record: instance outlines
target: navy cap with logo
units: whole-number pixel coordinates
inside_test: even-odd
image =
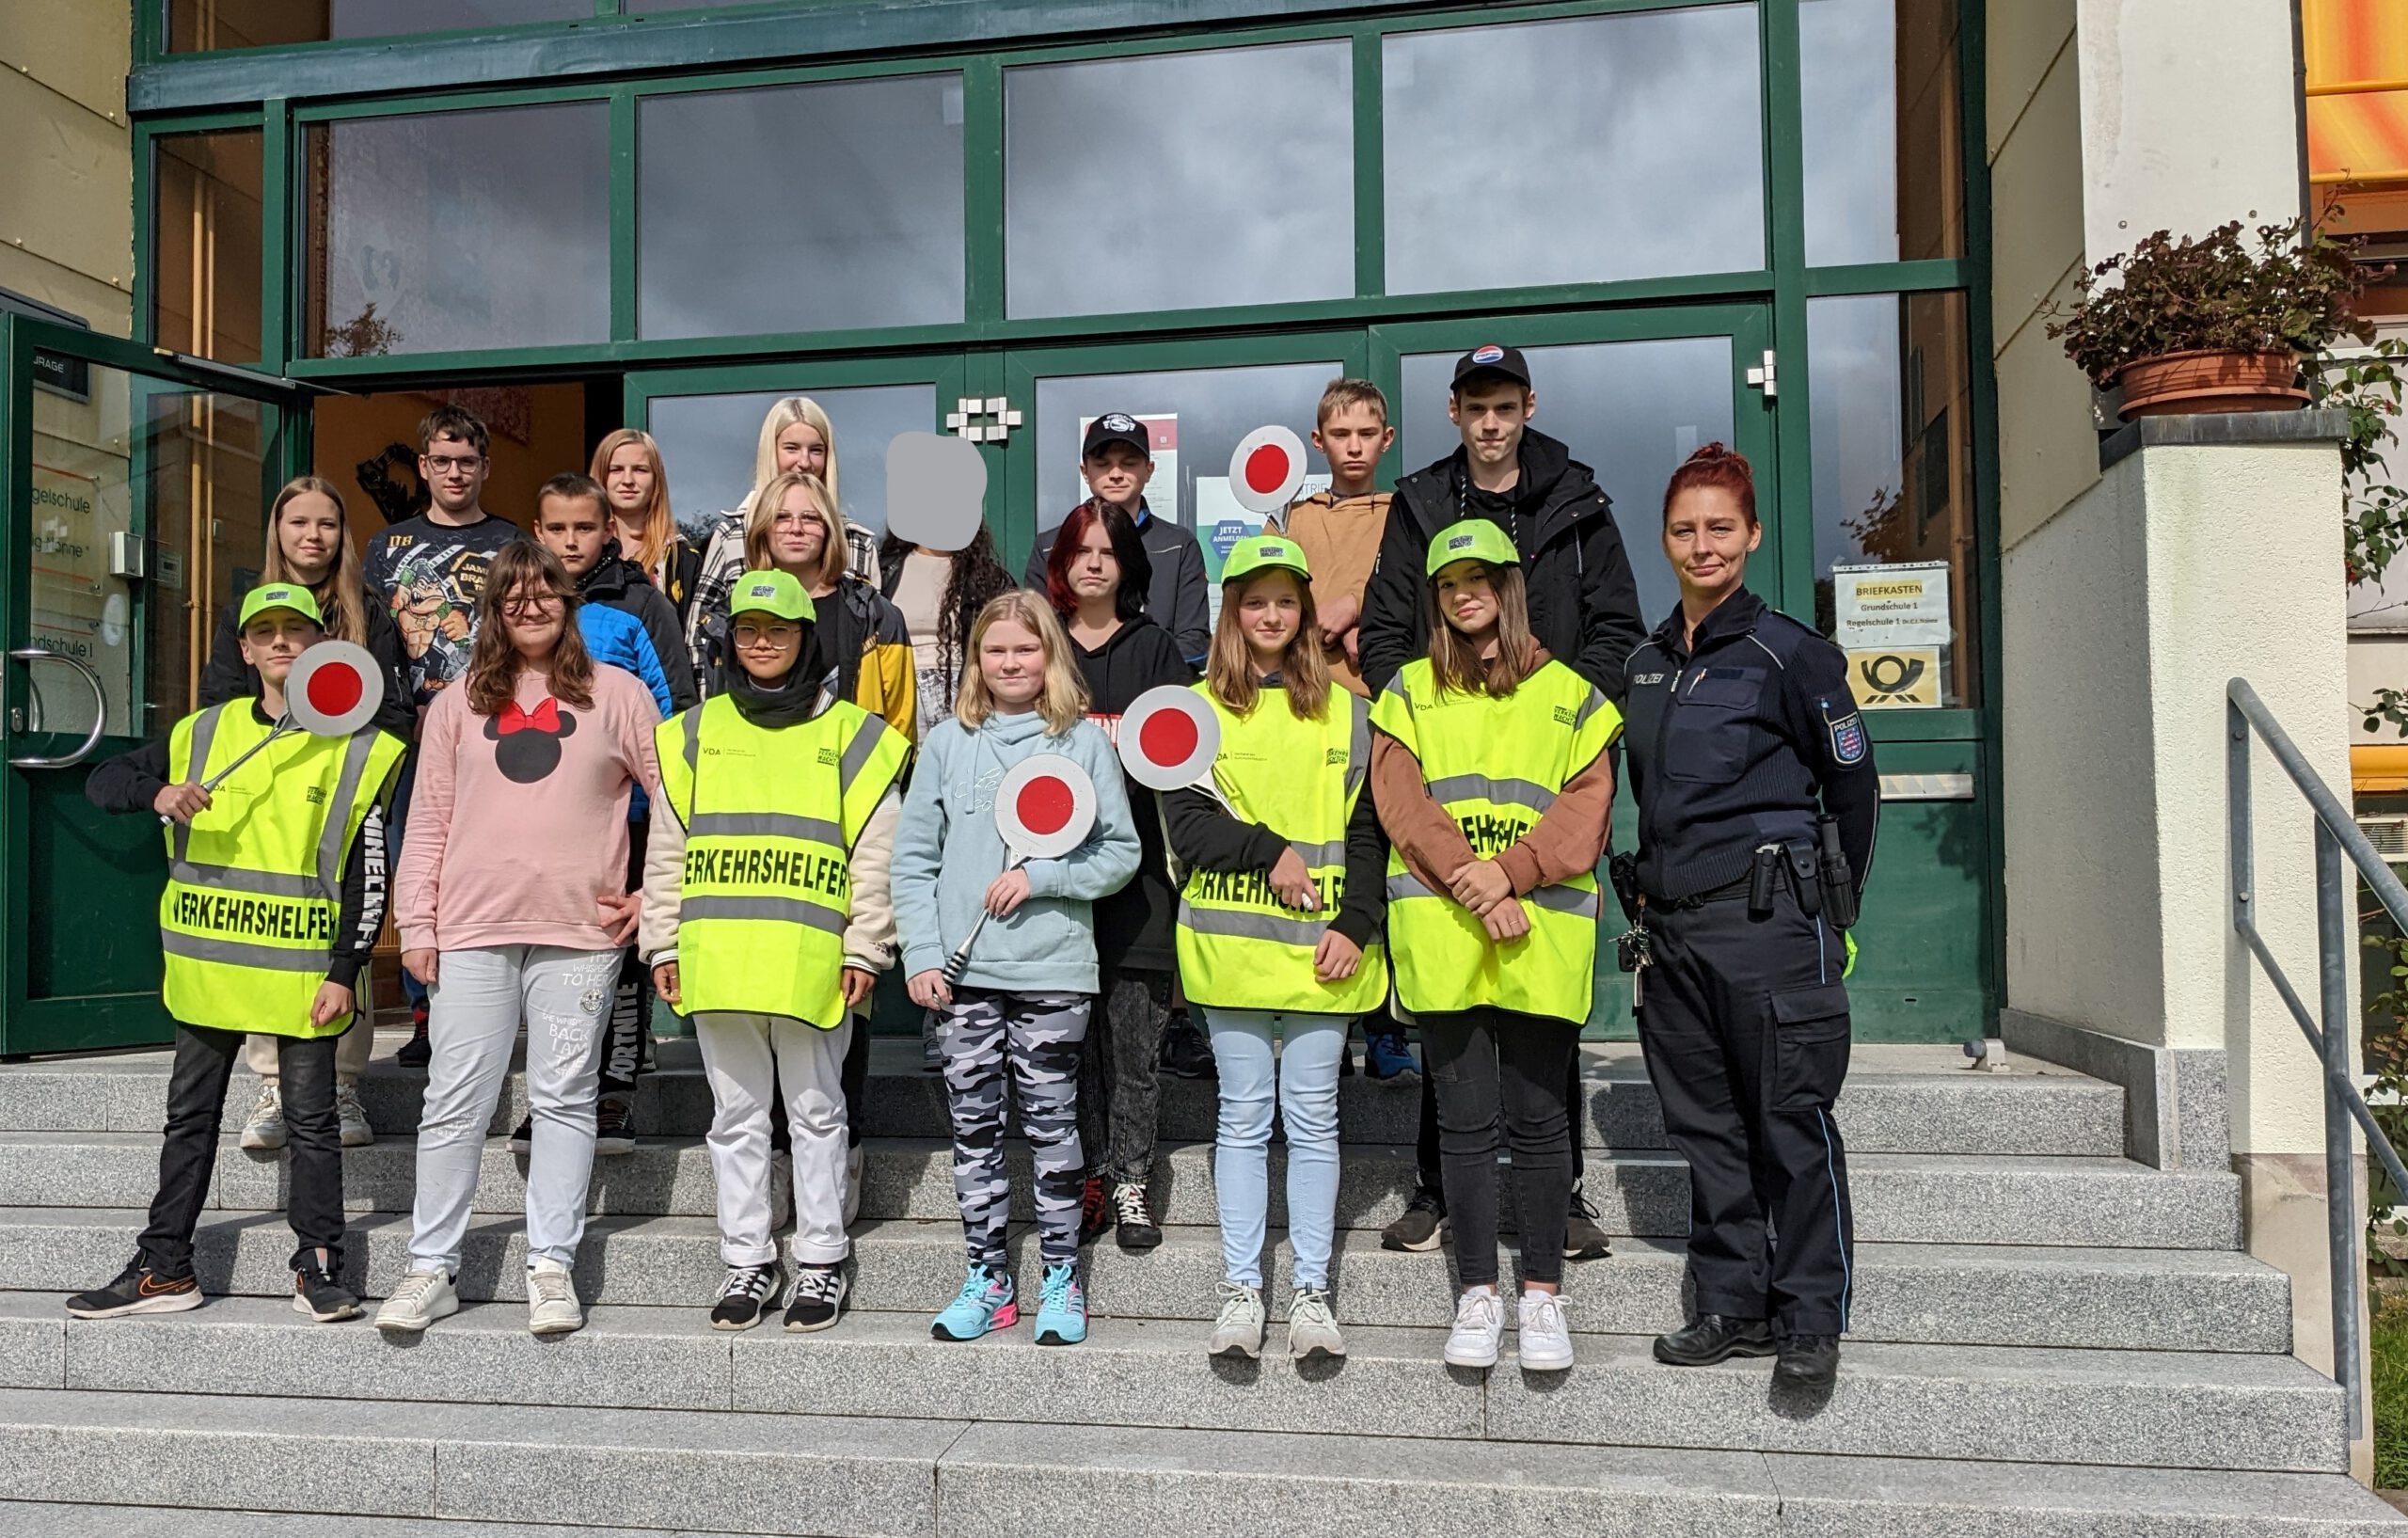
[[[1527,363],[1518,349],[1496,343],[1488,343],[1476,347],[1458,358],[1452,376],[1451,388],[1460,388],[1473,376],[1481,374],[1496,374],[1528,388],[1531,387],[1531,377]]]
[[[1150,441],[1147,426],[1127,413],[1114,411],[1099,416],[1087,428],[1081,451],[1082,458],[1091,457],[1112,443],[1127,443],[1150,460]]]

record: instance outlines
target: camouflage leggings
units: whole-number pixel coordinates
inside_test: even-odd
[[[1090,1000],[1083,995],[958,989],[938,1027],[955,1147],[955,1179],[970,1263],[1007,1270],[1006,1241],[1010,1207],[1009,1178],[1003,1152],[1006,1100],[1017,1092],[1019,1126],[1033,1147],[1036,1205],[1042,1257],[1047,1264],[1076,1260],[1084,1179],[1084,1157],[1078,1124],[1078,1079]]]

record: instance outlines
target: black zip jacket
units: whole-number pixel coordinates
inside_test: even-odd
[[[1209,583],[1200,547],[1193,531],[1149,513],[1139,530],[1140,541],[1151,561],[1144,611],[1170,636],[1184,661],[1200,667],[1210,648]],[[1059,526],[1039,535],[1024,572],[1023,585],[1042,595],[1047,594],[1047,565]]]
[[[327,980],[355,990],[386,922],[388,878],[382,805],[373,801],[344,863],[336,930]],[[86,794],[92,804],[105,812],[156,817],[155,798],[168,784],[168,742],[162,737],[97,765],[86,780]],[[254,695],[251,708],[256,721],[272,724]]]
[[[1679,606],[1629,658],[1624,763],[1639,816],[1638,877],[1642,890],[1658,898],[1690,897],[1746,878],[1757,846],[1814,840],[1818,807],[1834,817],[1860,893],[1873,860],[1878,817],[1878,778],[1870,737],[1848,687],[1845,654],[1834,644],[1743,589],[1711,611],[1698,626],[1691,650]]]
[[[1124,784],[1142,847],[1138,871],[1123,888],[1093,902],[1092,916],[1099,958],[1105,974],[1124,972],[1168,973],[1177,969],[1174,928],[1178,893],[1171,883],[1162,819],[1153,792],[1129,779]],[[1072,640],[1072,652],[1090,694],[1089,716],[1117,742],[1119,719],[1131,704],[1149,690],[1164,684],[1188,685],[1196,676],[1169,634],[1148,616],[1126,620],[1092,652]]]
[[[397,629],[384,606],[371,594],[365,605],[366,635],[364,644],[385,675],[384,699],[371,723],[407,743],[415,740],[416,711],[408,682],[407,659]],[[258,671],[243,661],[236,621],[239,609],[230,606],[221,610],[198,688],[198,704],[201,708],[241,698],[258,699],[261,688]],[[322,607],[327,600],[322,592],[318,595]]]
[[[602,557],[578,583],[581,599],[628,613],[642,624],[657,654],[670,693],[673,712],[687,709],[700,701],[683,626],[670,599],[654,587],[640,566],[621,556],[619,543],[614,538],[607,543]]]
[[[1562,442],[1526,429],[1519,450],[1520,479],[1505,498],[1511,512],[1503,522],[1521,555],[1533,634],[1542,646],[1621,704],[1625,684],[1624,662],[1647,633],[1639,611],[1635,579],[1608,500],[1589,468],[1572,459]],[[1376,567],[1366,591],[1359,645],[1363,674],[1375,698],[1402,666],[1429,651],[1424,617],[1425,562],[1431,539],[1451,523],[1486,513],[1469,488],[1466,453],[1460,446],[1451,455],[1402,479],[1393,498]]]

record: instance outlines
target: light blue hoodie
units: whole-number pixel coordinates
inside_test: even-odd
[[[943,967],[982,912],[985,893],[1009,859],[994,817],[995,794],[1006,772],[1034,753],[1061,753],[1084,767],[1096,786],[1097,817],[1087,840],[1067,856],[1028,862],[1031,897],[1008,917],[989,919],[973,947],[961,986],[1016,992],[1094,993],[1100,986],[1089,904],[1125,885],[1138,868],[1140,846],[1117,754],[1100,727],[1082,720],[1065,737],[1049,737],[1039,713],[990,716],[978,730],[949,719],[924,738],[901,815],[892,860],[892,891],[905,977]]]

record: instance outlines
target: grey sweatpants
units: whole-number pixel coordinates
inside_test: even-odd
[[[1017,993],[958,988],[939,1027],[954,1139],[955,1179],[970,1263],[999,1271],[1009,1269],[1006,1242],[1010,1205],[1009,1179],[1002,1146],[1007,1098],[1017,1093],[1020,1128],[1032,1145],[1041,1255],[1046,1265],[1076,1260],[1085,1170],[1078,1115],[1078,1077],[1090,1002],[1085,995]]]
[[[520,1020],[527,1023],[526,1067],[532,1127],[526,1187],[528,1256],[572,1265],[583,1232],[595,1139],[595,1108],[603,1030],[623,953],[522,944],[443,951],[430,996],[429,1039],[432,1053],[417,1150],[411,1268],[456,1273],[488,1131],[505,1081]]]

